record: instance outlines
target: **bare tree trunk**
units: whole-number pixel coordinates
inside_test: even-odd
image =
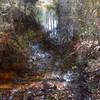
[[[78,88],[75,89],[76,93],[75,94],[76,100],[92,100],[91,97],[91,93],[88,88],[87,82],[87,78],[86,80],[88,74],[86,73],[85,68],[87,67],[87,63],[85,58],[82,58],[84,57],[80,54],[78,55],[77,64],[77,72],[78,74],[76,82],[76,87]]]
[[[53,15],[53,24],[52,22],[53,26],[53,35],[55,32],[55,26],[54,23],[55,25],[54,20],[55,22],[54,16],[54,12]]]

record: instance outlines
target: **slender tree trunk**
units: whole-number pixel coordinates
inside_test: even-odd
[[[86,58],[85,60],[81,54],[78,55],[77,64],[77,72],[78,74],[76,82],[76,87],[78,87],[74,90],[76,91],[75,96],[76,100],[92,100],[90,99],[91,97],[91,93],[88,88],[87,81],[86,77],[87,79],[86,75],[87,76],[86,70],[85,72],[85,68],[87,67]]]
[[[54,23],[55,25],[54,20],[55,22],[54,17],[54,12],[53,15],[53,24],[52,22],[53,26],[53,35],[55,32],[55,26]]]

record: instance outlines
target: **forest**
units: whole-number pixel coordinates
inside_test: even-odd
[[[100,100],[100,0],[0,0],[0,100]]]

